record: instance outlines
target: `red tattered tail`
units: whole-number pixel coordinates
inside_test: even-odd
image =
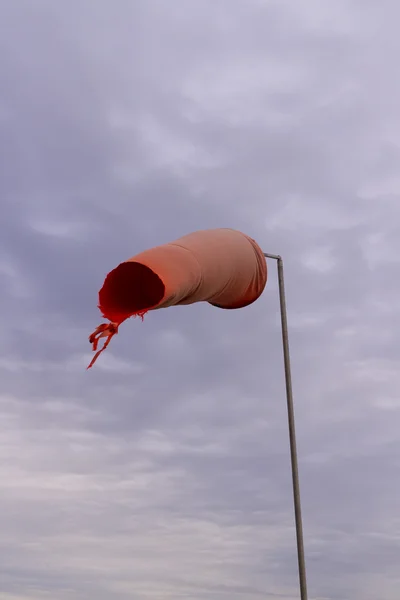
[[[118,328],[121,323],[112,322],[108,323],[104,323],[98,326],[94,332],[88,337],[89,341],[92,345],[92,350],[97,353],[95,354],[87,368],[87,370],[91,368],[94,364],[101,353],[106,349],[114,335],[118,334]],[[146,310],[138,311],[137,314],[131,315],[135,317],[139,316],[142,321],[144,320],[144,315],[148,312],[146,308]],[[100,350],[97,350],[99,341],[103,337],[107,338],[104,343],[103,346]]]
[[[96,353],[87,368],[90,369],[96,361],[99,355],[106,349],[110,342],[113,336],[118,333],[118,329],[119,325],[115,323],[103,323],[97,327],[95,331],[89,336],[89,341],[92,345],[92,350]],[[103,337],[107,338],[104,343],[101,349],[96,352],[96,351],[98,347],[99,339]]]

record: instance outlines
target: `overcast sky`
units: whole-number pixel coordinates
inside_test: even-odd
[[[1,0],[0,5],[0,309],[0,600],[296,600],[299,596],[276,272],[272,262],[266,291],[252,307],[228,312],[206,304],[164,309],[127,322],[91,371],[85,370],[91,355],[88,336],[101,321],[97,294],[107,272],[137,252],[201,228],[234,227],[255,238],[265,251],[284,255],[285,264],[309,593],[310,600],[397,600],[400,587],[400,344],[397,337],[400,325],[400,82],[398,74],[400,8],[395,0],[115,0]]]

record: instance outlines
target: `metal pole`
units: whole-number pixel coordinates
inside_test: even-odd
[[[264,253],[265,257],[277,260],[278,278],[283,349],[285,374],[288,419],[292,477],[297,546],[300,592],[300,596],[301,600],[308,600],[307,589],[305,559],[302,520],[299,477],[295,425],[294,407],[293,398],[290,359],[288,329],[284,279],[283,261],[281,257],[282,256]]]

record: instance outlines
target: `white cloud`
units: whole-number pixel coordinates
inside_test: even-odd
[[[0,480],[0,589],[6,600],[229,599],[299,598],[277,284],[274,264],[264,297],[247,309],[223,312],[205,305],[153,312],[137,331],[125,326],[89,373],[85,369],[91,357],[88,335],[98,323],[97,293],[108,270],[135,252],[201,227],[238,227],[258,240],[266,250],[284,255],[310,599],[398,600],[398,359],[398,120],[400,88],[395,76],[399,51],[398,4],[362,2],[210,1],[181,2],[174,10],[164,0],[121,1],[118,10],[106,2],[61,4],[43,0],[37,4],[5,2],[2,17],[0,148],[2,215],[0,221],[2,334],[0,341]]]

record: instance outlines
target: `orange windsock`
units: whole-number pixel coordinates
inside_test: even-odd
[[[133,316],[143,316],[147,311],[177,305],[184,305],[205,301],[217,307],[228,309],[242,308],[254,302],[263,293],[267,280],[267,265],[262,251],[255,241],[241,232],[230,229],[215,229],[194,232],[175,241],[144,251],[122,263],[108,274],[99,293],[99,307],[103,315],[111,323],[100,325],[89,339],[96,351],[99,337],[107,337],[103,348],[97,352],[88,368],[92,366],[99,354],[108,344],[112,336],[118,332],[118,326],[127,319]]]

